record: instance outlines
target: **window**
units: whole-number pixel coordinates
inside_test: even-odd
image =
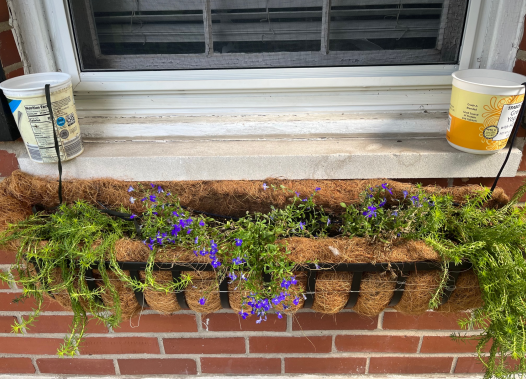
[[[393,65],[458,64],[461,44],[468,7],[468,0],[110,0],[69,0],[77,45],[82,71],[113,70],[164,70],[327,67],[343,67]]]

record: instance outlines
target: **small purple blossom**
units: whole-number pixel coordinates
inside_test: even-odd
[[[234,264],[235,265],[240,265],[246,262],[245,260],[240,257],[237,257],[232,260],[232,261]]]
[[[133,204],[134,204],[134,203],[136,199],[134,197],[130,197],[130,203]]]
[[[134,214],[131,214],[130,219],[132,219],[132,220],[136,217],[138,216]]]
[[[300,300],[297,296],[293,301],[294,306],[295,305],[298,305]]]
[[[164,192],[164,191],[159,185],[157,191],[159,194]]]
[[[408,191],[404,190],[402,192],[403,194],[405,200],[408,195]]]
[[[306,198],[301,200],[304,202],[307,202],[309,200]]]
[[[239,313],[243,319],[245,319],[250,315],[247,313],[242,311],[240,312]]]
[[[327,226],[329,226],[331,222],[332,221],[328,218],[327,222]]]
[[[263,183],[263,189],[265,190],[269,188],[269,185],[268,187],[266,183]]]
[[[134,188],[130,185],[127,191],[127,192],[131,192],[134,191]]]
[[[379,203],[379,207],[383,207],[386,203],[386,198],[384,198],[382,202]]]
[[[393,216],[397,217],[398,215],[398,211],[393,211],[392,214]]]
[[[204,298],[200,298],[199,300],[199,304],[201,305],[205,305],[206,301],[206,299]]]
[[[241,246],[243,242],[242,239],[235,238],[235,245],[239,247],[240,246]]]
[[[316,187],[315,190],[316,192],[321,190],[321,188],[320,187]]]
[[[299,226],[301,230],[304,230],[305,224],[306,223],[300,222]]]
[[[296,191],[295,193],[297,197],[300,197],[300,193]]]
[[[151,187],[154,188],[155,188],[155,185],[152,183],[150,183]]]
[[[277,315],[278,319],[282,319],[283,316],[282,315],[280,312],[277,312]]]
[[[155,202],[156,202],[156,195],[150,195],[149,198],[150,201]]]
[[[226,275],[233,281],[237,279],[237,275],[233,272],[230,273]]]
[[[376,217],[377,215],[377,211],[376,213],[377,208],[373,206],[368,206],[368,211],[364,211],[362,214],[368,218]]]
[[[192,231],[192,229],[188,229],[187,232],[187,234],[190,234]]]
[[[194,244],[197,244],[198,242],[198,236],[196,236],[194,240]]]
[[[203,227],[205,226],[205,222],[202,220],[200,220],[199,223],[200,226]]]

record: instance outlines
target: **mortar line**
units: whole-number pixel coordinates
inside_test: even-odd
[[[120,370],[120,368],[118,364],[118,360],[117,359],[113,359],[113,363],[115,371],[115,375],[121,375]]]
[[[384,311],[383,311],[379,314],[378,319],[377,329],[382,330],[383,330]]]
[[[336,334],[333,334],[331,339],[331,352],[336,353],[337,351],[335,343]]]
[[[40,374],[40,371],[36,361],[38,359],[36,358],[31,358],[31,361],[33,365],[35,370],[35,374]]]
[[[248,356],[250,353],[249,341],[249,337],[247,336],[244,337],[245,341],[245,354]]]
[[[294,316],[292,315],[287,315],[287,319],[286,332],[291,333],[293,332],[292,327],[293,321],[292,317]]]
[[[454,374],[454,372],[455,372],[458,360],[458,358],[456,355],[453,359],[452,365],[451,367],[450,374]]]
[[[202,325],[202,318],[200,313],[197,313],[195,314],[197,326],[197,331],[198,333],[202,333],[204,331]]]
[[[424,337],[423,334],[420,338],[417,349],[417,353],[420,353]]]
[[[158,341],[160,353],[161,355],[165,355],[166,354],[165,351],[163,342],[163,338],[162,337],[158,337]]]
[[[197,375],[201,375],[202,373],[201,362],[200,357],[195,358],[196,366]]]
[[[369,373],[370,361],[370,357],[367,357],[366,362],[365,370],[365,374],[368,374]]]
[[[447,181],[447,187],[449,187],[449,188],[454,186],[454,178],[448,178]]]
[[[281,374],[285,374],[285,360],[282,356],[280,359],[281,361]]]

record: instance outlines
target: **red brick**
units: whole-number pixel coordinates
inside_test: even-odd
[[[12,30],[8,30],[0,33],[0,60],[2,67],[6,67],[13,64],[18,63],[21,61],[13,35]]]
[[[327,353],[331,351],[332,340],[332,336],[311,336],[307,337],[249,337],[249,349],[250,353]]]
[[[42,358],[37,360],[37,365],[42,373],[57,374],[74,374],[97,375],[115,375],[115,370],[112,359],[79,359],[49,358]]]
[[[202,327],[209,331],[271,331],[282,332],[286,331],[287,323],[286,318],[278,319],[276,314],[271,314],[267,315],[267,321],[257,324],[254,317],[249,317],[244,320],[237,314],[233,313],[219,313],[208,315],[202,319]]]
[[[7,2],[6,0],[2,0],[1,2],[0,0],[0,22],[4,22],[9,21],[9,11],[7,6]]]
[[[161,375],[165,374],[180,375],[197,375],[197,369],[196,362],[192,359],[157,359],[147,358],[145,359],[119,359],[118,362],[121,374],[124,375]]]
[[[137,337],[119,337],[115,338],[101,337],[87,337],[81,343],[79,351],[80,350],[81,355],[92,355],[115,354],[159,354],[160,352],[157,338]]]
[[[478,357],[459,357],[455,369],[455,373],[483,373],[486,371],[484,366]],[[519,360],[514,360],[510,358],[506,362],[506,367],[513,370],[516,369],[517,365],[519,364]],[[497,359],[497,365],[501,361]]]
[[[11,264],[16,262],[16,252],[12,251],[4,250],[0,250],[0,264]]]
[[[201,358],[201,369],[203,373],[237,374],[279,374],[281,371],[281,359],[277,358],[213,358]]]
[[[10,153],[4,150],[0,150],[0,177],[6,177],[10,175],[15,170],[19,169],[18,161],[14,153]],[[0,35],[2,34],[4,33],[0,33]]]
[[[338,351],[353,352],[388,352],[411,353],[416,353],[418,346],[420,337],[398,336],[385,336],[363,335],[341,335],[335,337],[335,346]]]
[[[197,325],[195,315],[188,314],[170,315],[163,315],[153,314],[151,315],[143,315],[140,317],[135,317],[128,321],[124,322],[118,327],[114,328],[115,333],[162,333],[193,332],[197,332]]]
[[[442,373],[449,373],[451,369],[453,358],[451,357],[398,357],[372,357],[370,360],[369,373],[376,374],[390,373],[407,374]]]
[[[21,296],[22,292],[4,292],[0,294],[0,311],[32,311],[36,307],[36,303],[34,298],[27,298],[22,301],[15,303],[13,300]],[[66,311],[66,309],[64,308],[54,300],[46,298],[43,306],[42,311]]]
[[[64,341],[62,338],[58,339],[52,338],[51,339],[45,338],[31,338],[23,336],[18,337],[0,337],[0,354],[22,354],[27,355],[31,354],[48,355],[53,355],[57,353],[57,350]]]
[[[239,337],[237,338],[177,338],[171,339],[167,338],[163,339],[166,354],[242,354],[246,353],[245,342],[244,338]]]
[[[523,75],[526,75],[526,61],[520,60],[516,60],[515,63],[513,70],[513,72]]]
[[[13,316],[4,316],[0,317],[0,333],[10,333],[12,329],[11,327],[14,323],[16,320],[17,319]]]
[[[293,330],[371,330],[376,329],[378,322],[377,317],[367,317],[359,315],[355,313],[346,312],[333,315],[326,315],[312,312],[314,313],[299,313],[295,315],[292,326]]]
[[[485,367],[477,357],[459,357],[455,369],[455,373],[485,373]]]
[[[6,373],[11,374],[20,373],[24,373],[31,374],[36,372],[30,358],[0,358],[0,373]]]
[[[21,67],[6,74],[6,79],[10,79],[16,77],[24,75],[24,69],[25,68]]]
[[[335,374],[365,374],[366,358],[285,358],[285,373],[297,373],[314,374],[318,373]]]
[[[448,187],[448,179],[446,178],[425,178],[421,179],[393,179],[399,182],[405,183],[418,184],[422,184],[423,186],[427,186],[432,185],[430,186]]]
[[[418,316],[406,315],[396,312],[384,312],[383,329],[392,329],[401,330],[405,329],[412,330],[410,329],[425,330],[460,330],[457,320],[467,316],[462,313],[450,314],[434,312],[427,312]]]
[[[36,322],[26,331],[29,333],[68,333],[70,330],[70,326],[74,316],[62,316],[54,315],[52,316],[39,316]],[[89,320],[87,327],[86,333],[108,333],[108,328],[104,325],[93,318]]]
[[[511,197],[522,184],[524,184],[526,177],[519,176],[517,177],[504,177],[499,179],[497,186],[503,189],[506,194]],[[494,178],[470,178],[466,183],[460,179],[454,179],[454,186],[461,186],[471,184],[479,185],[481,184],[487,187],[491,187],[494,181]],[[522,201],[526,201],[526,195],[519,200]]]
[[[451,337],[447,336],[425,336],[422,344],[420,352],[423,353],[475,353],[478,341],[476,340],[454,341]],[[485,351],[489,352],[490,345],[487,345]]]

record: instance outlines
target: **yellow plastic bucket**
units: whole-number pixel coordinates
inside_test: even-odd
[[[521,83],[526,82],[525,76],[514,73],[495,70],[476,69],[458,71],[452,74],[453,78],[453,84],[446,138],[450,145],[462,151],[477,154],[493,154],[505,147],[519,113],[524,100],[525,88]]]
[[[0,88],[6,97],[31,160],[41,163],[58,162],[54,141],[53,129],[45,95],[45,85],[50,83],[50,96],[55,122],[55,128],[59,145],[60,156],[62,161],[67,161],[81,154],[84,150],[74,100],[70,74],[54,72],[19,76],[0,83]]]

